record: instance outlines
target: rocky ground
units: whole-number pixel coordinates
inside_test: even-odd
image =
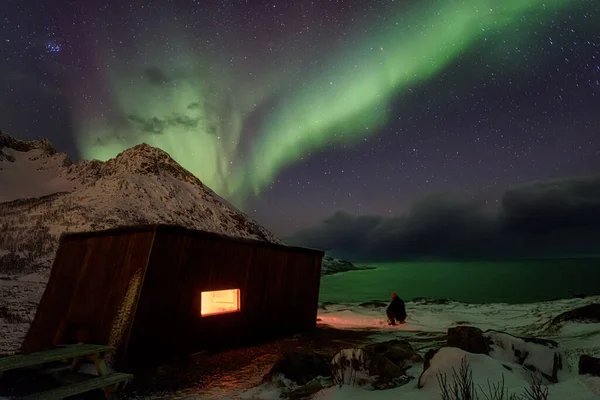
[[[383,304],[366,303],[361,306],[323,305],[320,312],[321,322],[315,331],[263,345],[215,354],[201,354],[177,365],[166,366],[136,374],[139,378],[128,389],[126,396],[132,399],[160,399],[235,398],[258,399],[287,398],[372,398],[387,399],[386,393],[395,398],[435,399],[439,397],[438,373],[452,374],[453,369],[459,370],[464,359],[471,365],[474,378],[485,385],[487,379],[500,381],[506,377],[506,384],[512,391],[522,393],[535,376],[544,386],[550,388],[550,399],[559,399],[565,393],[571,393],[570,400],[596,398],[600,393],[600,374],[600,308],[597,299],[583,299],[525,305],[469,305],[431,299],[418,299],[407,303],[411,318],[403,325],[395,327],[382,326]],[[436,311],[455,321],[451,323],[435,316]],[[505,330],[498,329],[504,317]],[[350,393],[348,388],[360,391]]]
[[[313,331],[259,345],[215,353],[199,353],[171,364],[135,371],[136,378],[121,395],[125,399],[273,399],[278,398],[349,399],[440,399],[438,375],[451,376],[454,369],[459,371],[464,360],[470,366],[474,381],[483,386],[506,379],[506,387],[513,393],[523,393],[533,377],[538,377],[544,388],[549,387],[549,399],[590,400],[600,397],[600,296],[530,304],[469,304],[437,299],[417,299],[407,302],[408,318],[406,324],[390,327],[385,322],[385,303],[373,302],[353,305],[345,304],[321,304],[319,311],[319,323]],[[20,322],[15,320],[14,327],[20,326]]]
[[[301,374],[306,368],[306,360],[302,359],[301,354],[316,354],[319,360],[331,359],[337,352],[347,347],[363,346],[371,342],[372,330],[339,330],[319,323],[316,330],[263,344],[254,346],[241,348],[213,354],[207,353],[200,353],[172,365],[163,365],[156,368],[135,371],[136,380],[127,387],[126,398],[135,399],[206,398],[224,398],[237,397],[248,388],[261,384],[278,360],[287,355],[293,355],[289,361],[298,367],[297,373]],[[307,370],[308,375],[313,372]],[[300,353],[299,359],[295,356]]]

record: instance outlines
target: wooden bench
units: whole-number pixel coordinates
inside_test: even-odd
[[[53,371],[68,370],[74,370],[81,361],[94,362],[96,369],[97,375],[91,375],[85,380],[42,392],[33,394],[23,398],[28,399],[60,399],[97,389],[103,389],[107,398],[118,389],[119,384],[123,384],[133,379],[133,375],[120,373],[109,373],[104,360],[105,353],[115,351],[113,346],[90,344],[77,344],[75,345],[59,346],[53,349],[29,354],[22,354],[0,358],[0,373],[12,370],[40,366],[49,363],[61,361],[69,363],[66,367],[53,369]]]
[[[104,389],[109,388],[109,394],[116,390],[116,386],[121,383],[132,379],[134,377],[130,374],[116,373],[94,377],[84,381],[75,383],[68,385],[23,397],[24,400],[57,400],[98,389]]]

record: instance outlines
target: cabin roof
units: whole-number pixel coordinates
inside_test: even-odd
[[[323,250],[274,243],[262,240],[238,237],[207,231],[191,229],[177,225],[161,224],[146,224],[142,225],[127,226],[96,231],[69,233],[63,233],[61,236],[61,241],[67,240],[67,241],[90,237],[112,236],[126,234],[157,231],[189,236],[202,236],[232,242],[250,245],[260,247],[275,248],[288,251],[317,254],[321,256],[325,254]]]

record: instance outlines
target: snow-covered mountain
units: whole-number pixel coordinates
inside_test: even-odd
[[[105,162],[94,160],[74,163],[64,154],[58,154],[47,140],[24,142],[0,132],[0,273],[23,274],[42,267],[50,267],[61,233],[104,229],[127,225],[158,223],[175,224],[195,229],[205,230],[233,236],[263,240],[276,243],[283,243],[259,224],[221,198],[163,151],[145,144],[136,145]],[[324,261],[324,273],[328,272],[329,263],[339,268],[337,260],[328,258]]]

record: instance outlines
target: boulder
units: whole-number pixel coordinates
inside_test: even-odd
[[[596,304],[591,304],[574,309],[560,314],[553,319],[550,324],[552,326],[556,326],[564,322],[570,321],[583,322],[600,323],[600,303],[594,303]]]
[[[410,343],[405,340],[395,339],[389,341],[371,344],[364,347],[365,350],[385,357],[401,368],[405,368],[413,365],[417,363],[423,362],[423,358],[415,351]]]
[[[586,355],[581,355],[579,361],[578,367],[580,375],[585,375],[587,374],[600,377],[600,358],[593,357]]]
[[[502,399],[510,397],[504,392],[486,393],[488,388],[483,389],[483,396],[474,395],[470,397],[464,396],[460,393],[461,382],[466,382],[459,377],[466,377],[468,381],[479,382],[499,382],[506,376],[514,375],[502,363],[484,354],[474,354],[455,347],[444,347],[431,352],[433,358],[428,358],[428,364],[419,377],[417,384],[417,388],[435,389],[439,393],[441,384],[449,389],[448,396],[441,398],[454,399]],[[453,387],[456,382],[459,386],[459,393],[453,393]],[[433,397],[424,393],[422,398],[440,398],[440,396]],[[524,377],[521,371],[514,373],[515,377]],[[478,387],[478,385],[471,386],[468,382],[465,389]],[[440,379],[446,382],[445,386]],[[458,382],[454,380],[458,377]]]
[[[384,356],[372,352],[364,349],[353,348],[340,351],[332,360],[332,374],[333,382],[338,385],[349,385],[378,390],[389,389],[397,387],[407,383],[413,378],[409,376],[405,375],[405,369],[398,366]]]
[[[332,386],[331,380],[327,379],[315,378],[306,384],[301,386],[296,387],[288,391],[282,391],[286,396],[292,400],[306,398],[311,396],[324,389]]]
[[[305,385],[319,376],[324,377],[331,377],[331,370],[328,358],[320,354],[306,350],[300,350],[284,354],[274,365],[268,373],[264,376],[263,381],[267,381],[280,374],[291,381],[299,385]]]
[[[479,328],[468,326],[456,326],[448,329],[447,346],[452,347],[456,347],[468,352],[475,354],[484,354],[489,355],[491,349],[490,346],[490,339],[484,336],[483,331]]]

